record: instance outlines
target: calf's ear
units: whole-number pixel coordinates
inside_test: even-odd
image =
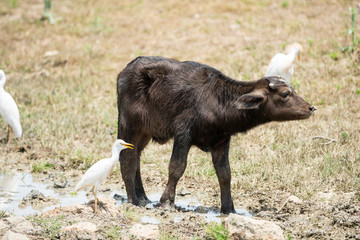
[[[234,104],[235,108],[240,109],[256,109],[264,102],[265,98],[266,97],[262,94],[258,93],[248,93],[250,94],[245,94],[240,97],[236,100]]]

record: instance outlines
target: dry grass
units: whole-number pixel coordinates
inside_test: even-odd
[[[23,138],[8,145],[0,145],[0,157],[6,167],[11,168],[13,164],[51,161],[68,169],[75,168],[83,169],[96,160],[110,154],[110,147],[116,136],[117,113],[116,102],[116,77],[129,61],[139,55],[160,55],[181,60],[194,60],[210,65],[239,80],[250,80],[257,79],[264,75],[266,66],[272,56],[294,41],[300,42],[304,47],[301,63],[296,65],[294,83],[298,93],[317,107],[316,116],[304,121],[268,124],[233,138],[230,155],[233,174],[233,189],[237,192],[259,189],[270,191],[278,189],[306,197],[318,192],[333,189],[340,191],[360,191],[360,94],[360,67],[352,55],[340,53],[340,47],[351,43],[346,29],[350,26],[350,5],[355,5],[354,1],[310,1],[306,0],[288,1],[223,1],[217,0],[206,3],[202,1],[124,1],[106,0],[54,1],[52,10],[58,22],[54,25],[39,20],[43,12],[43,0],[21,1],[0,0],[0,66],[7,74],[6,90],[12,94],[19,106],[24,133]],[[143,155],[144,180],[149,175],[149,171],[156,172],[165,181],[172,144],[162,146],[150,144]],[[200,182],[217,182],[209,155],[192,148],[186,176]],[[327,137],[337,141],[327,145],[320,139],[312,139],[313,135]],[[55,50],[59,52],[56,56],[44,57],[45,52]],[[5,128],[1,119],[0,135],[5,136]],[[336,61],[329,56],[334,52],[339,56]],[[25,153],[15,151],[23,146],[27,149]]]

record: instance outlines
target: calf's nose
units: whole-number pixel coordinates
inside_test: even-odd
[[[310,111],[313,112],[317,109],[315,107],[311,105],[309,108]]]

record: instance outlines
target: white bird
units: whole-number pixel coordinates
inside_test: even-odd
[[[287,47],[287,50],[288,54],[278,53],[272,58],[269,65],[265,76],[279,76],[283,77],[285,81],[289,84],[290,84],[290,80],[294,72],[294,62],[297,57],[299,62],[300,60],[300,51],[302,50],[302,46],[298,43],[293,43]]]
[[[4,119],[8,127],[8,133],[7,137],[8,139],[8,143],[10,142],[12,133],[11,129],[11,127],[14,132],[16,137],[19,138],[22,136],[22,128],[20,122],[19,111],[17,106],[14,100],[11,95],[4,90],[4,86],[6,82],[6,78],[5,74],[1,69],[0,71],[0,113]]]
[[[118,139],[114,144],[112,148],[112,154],[111,158],[106,158],[101,160],[97,162],[89,168],[76,186],[75,191],[78,191],[86,187],[92,187],[91,190],[95,198],[95,206],[94,210],[97,214],[97,205],[98,199],[96,195],[98,187],[111,173],[113,169],[116,165],[119,159],[120,152],[124,149],[128,148],[133,149],[134,145],[126,142],[120,139]]]

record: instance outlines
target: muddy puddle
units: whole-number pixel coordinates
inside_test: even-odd
[[[35,175],[28,173],[21,173],[17,172],[13,173],[5,172],[0,172],[0,210],[8,212],[18,216],[26,216],[32,214],[40,214],[56,207],[63,207],[74,204],[84,204],[93,198],[86,190],[74,193],[71,187],[64,188],[60,190],[55,189],[53,184],[51,185],[48,181],[37,180]],[[221,222],[221,215],[218,208],[214,208],[202,206],[200,201],[195,197],[188,194],[176,196],[176,204],[177,214],[172,214],[173,222],[180,222],[184,220],[184,213],[188,212],[192,212],[197,215],[203,216],[206,221],[213,222]],[[118,207],[127,202],[126,193],[121,191],[100,192],[98,196],[109,196],[115,199]],[[152,203],[142,204],[147,210],[156,209],[161,196],[161,192],[147,194]],[[146,211],[141,219],[142,223],[160,224],[162,217],[153,216],[150,211]],[[237,213],[247,216],[252,216],[249,212],[244,209],[236,209]]]
[[[66,206],[72,204],[82,204],[88,200],[84,191],[80,192],[75,196],[69,192],[68,194],[57,192],[49,185],[36,180],[32,174],[26,173],[10,173],[2,172],[0,175],[0,210],[6,211],[19,216],[24,216],[32,214],[39,214],[59,206]]]

